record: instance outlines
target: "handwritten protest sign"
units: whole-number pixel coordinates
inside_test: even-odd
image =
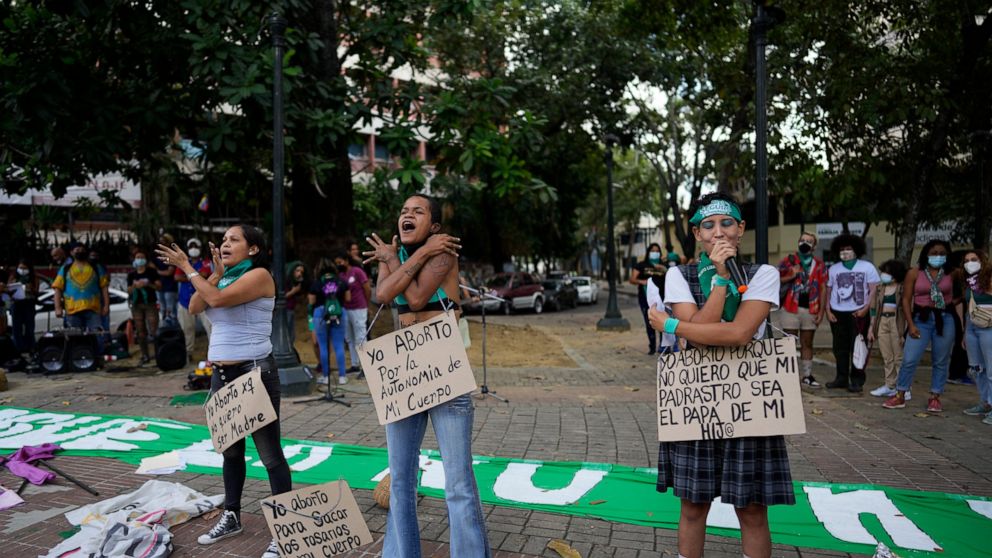
[[[659,358],[657,370],[658,433],[660,441],[700,440],[802,433],[806,432],[794,339],[783,338],[754,341],[740,347],[712,347],[665,354]]]
[[[250,372],[235,379],[217,391],[206,403],[206,412],[207,424],[215,450],[220,453],[239,440],[275,421],[277,416],[262,381],[260,369],[256,368]]]
[[[285,493],[262,500],[262,509],[269,528],[278,545],[281,558],[313,558],[334,556],[371,543],[373,539],[347,482],[342,480]]]
[[[380,424],[384,425],[419,413],[474,390],[476,385],[456,320],[453,315],[443,314],[424,322],[415,324],[368,342],[359,351],[361,364],[365,371],[370,391]]]

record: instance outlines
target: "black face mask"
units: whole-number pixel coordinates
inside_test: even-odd
[[[73,255],[74,260],[80,262],[86,262],[88,258],[88,254],[84,252],[80,252]]]
[[[804,254],[808,254],[812,252],[813,248],[811,244],[805,242],[801,242],[798,248],[799,252]]]
[[[347,271],[348,270],[348,266],[344,265],[339,265],[337,266],[338,272],[343,273]]]

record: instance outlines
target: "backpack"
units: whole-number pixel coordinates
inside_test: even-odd
[[[339,290],[332,293],[325,292],[325,301],[324,303],[325,317],[329,319],[330,318],[340,317],[343,313],[343,307],[340,301],[340,292]],[[325,289],[329,282],[334,281],[337,289],[342,289],[340,282],[333,276],[325,276]]]

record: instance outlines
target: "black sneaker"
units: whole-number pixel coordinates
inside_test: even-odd
[[[280,558],[279,549],[277,543],[274,538],[270,543],[266,550],[262,555],[261,558]]]
[[[848,383],[842,381],[834,380],[826,384],[826,387],[830,389],[845,389],[848,387]]]
[[[816,389],[821,387],[821,384],[817,381],[813,375],[810,375],[802,378],[801,382],[803,386]]]
[[[208,532],[198,537],[197,542],[202,545],[208,545],[239,534],[244,530],[236,513],[229,510],[225,510],[214,527]]]

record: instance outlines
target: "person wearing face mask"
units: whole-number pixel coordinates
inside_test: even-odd
[[[360,266],[352,265],[352,259],[348,253],[340,252],[334,257],[334,262],[338,269],[340,279],[346,283],[350,294],[349,300],[344,303],[344,321],[346,337],[351,357],[351,366],[348,371],[361,373],[362,369],[359,360],[358,348],[366,339],[368,304],[371,297],[371,287],[369,279]]]
[[[871,314],[871,323],[868,334],[868,342],[873,344],[877,342],[883,359],[884,383],[869,393],[876,397],[890,397],[896,393],[897,374],[902,362],[903,348],[906,331],[906,320],[899,308],[903,294],[903,282],[907,272],[905,265],[900,260],[888,260],[879,267],[881,284],[876,290],[873,299]],[[908,391],[905,397],[910,400],[911,396]]]
[[[820,384],[812,374],[813,343],[814,335],[825,314],[827,271],[823,260],[813,254],[817,241],[816,234],[805,230],[800,236],[797,253],[791,254],[782,260],[779,265],[779,272],[782,289],[782,310],[780,314],[782,327],[785,332],[798,338],[800,347],[801,381],[803,385],[812,388],[819,388]]]
[[[908,335],[905,341],[903,359],[898,375],[896,388],[897,392],[883,403],[883,407],[890,409],[905,408],[907,399],[904,394],[911,389],[918,363],[929,345],[931,349],[932,375],[927,410],[932,413],[942,412],[943,408],[940,397],[944,390],[948,375],[949,361],[955,338],[954,318],[949,314],[954,311],[952,270],[946,261],[951,248],[946,240],[934,239],[927,243],[920,252],[917,268],[909,270],[904,281],[904,291],[902,301],[902,310],[908,323]]]
[[[95,332],[101,329],[101,314],[109,312],[109,278],[106,274],[100,275],[88,261],[89,250],[83,245],[77,244],[72,251],[72,263],[62,266],[52,284],[55,314],[57,318],[65,318],[65,326]],[[98,345],[102,351],[102,341],[98,336]]]
[[[338,277],[338,266],[329,258],[322,258],[317,267],[319,272],[309,291],[308,298],[308,313],[313,334],[319,347],[322,375],[317,378],[317,384],[326,385],[329,381],[330,362],[329,351],[332,346],[336,358],[338,373],[338,383],[343,385],[347,382],[345,362],[345,341],[344,304],[351,301],[351,293],[346,282]]]
[[[207,335],[208,345],[212,327],[205,314],[193,315],[189,310],[190,301],[195,290],[192,284],[181,269],[176,268],[174,278],[178,285],[177,319],[184,334],[187,358],[192,361],[196,330],[196,321],[199,319]],[[203,257],[201,240],[191,237],[187,242],[187,250],[190,264],[203,278],[208,278],[212,272],[211,262]]]
[[[970,250],[963,255],[963,266],[965,290],[964,315],[965,321],[965,346],[968,356],[969,374],[975,384],[979,397],[979,403],[964,410],[964,414],[972,416],[983,416],[983,424],[992,425],[992,326],[985,317],[992,309],[992,266],[987,255],[982,250]]]
[[[287,274],[286,272],[285,315],[286,326],[291,346],[295,345],[296,335],[296,323],[295,316],[296,308],[299,296],[307,290],[308,286],[306,279],[306,269],[303,263],[298,261],[293,261],[286,265]]]
[[[139,366],[148,363],[151,359],[148,342],[149,337],[154,339],[157,333],[158,322],[157,293],[161,288],[161,282],[158,272],[149,266],[147,257],[144,251],[140,250],[135,253],[132,263],[134,269],[127,274],[127,285],[129,296],[129,302],[136,335],[141,352]]]
[[[854,367],[853,360],[855,340],[859,334],[867,336],[870,306],[876,287],[880,280],[875,265],[860,259],[865,254],[865,242],[860,236],[844,234],[834,238],[831,244],[831,251],[840,261],[829,268],[826,298],[829,302],[826,309],[833,337],[833,351],[836,361],[836,378],[825,385],[829,389],[846,389],[853,393],[862,392],[865,379],[864,369]]]
[[[14,343],[20,353],[29,354],[33,352],[35,341],[35,326],[36,302],[39,289],[39,281],[28,259],[21,258],[8,280],[7,289],[13,301],[11,312],[13,331],[12,335]]]
[[[670,487],[681,503],[678,530],[678,552],[681,557],[698,558],[703,555],[707,515],[716,497],[733,506],[741,527],[742,552],[745,556],[766,558],[771,556],[771,540],[768,519],[768,505],[794,505],[795,497],[785,437],[779,435],[659,443],[657,491],[666,492]],[[655,329],[680,338],[694,346],[737,347],[765,337],[767,316],[778,306],[780,282],[777,270],[769,265],[743,265],[743,271],[749,278],[747,291],[739,295],[726,264],[728,258],[736,257],[745,226],[737,203],[723,193],[706,195],[694,204],[695,212],[689,222],[701,251],[697,264],[682,265],[667,272],[664,304],[672,309],[671,315],[656,305],[649,310],[649,319]]]
[[[637,287],[638,301],[645,324],[649,346],[648,355],[656,354],[657,344],[657,334],[648,319],[648,312],[647,291],[649,282],[654,282],[655,286],[659,287],[661,297],[664,297],[664,276],[667,268],[662,262],[662,253],[661,246],[655,242],[648,246],[646,257],[635,265],[631,274],[629,282]]]

